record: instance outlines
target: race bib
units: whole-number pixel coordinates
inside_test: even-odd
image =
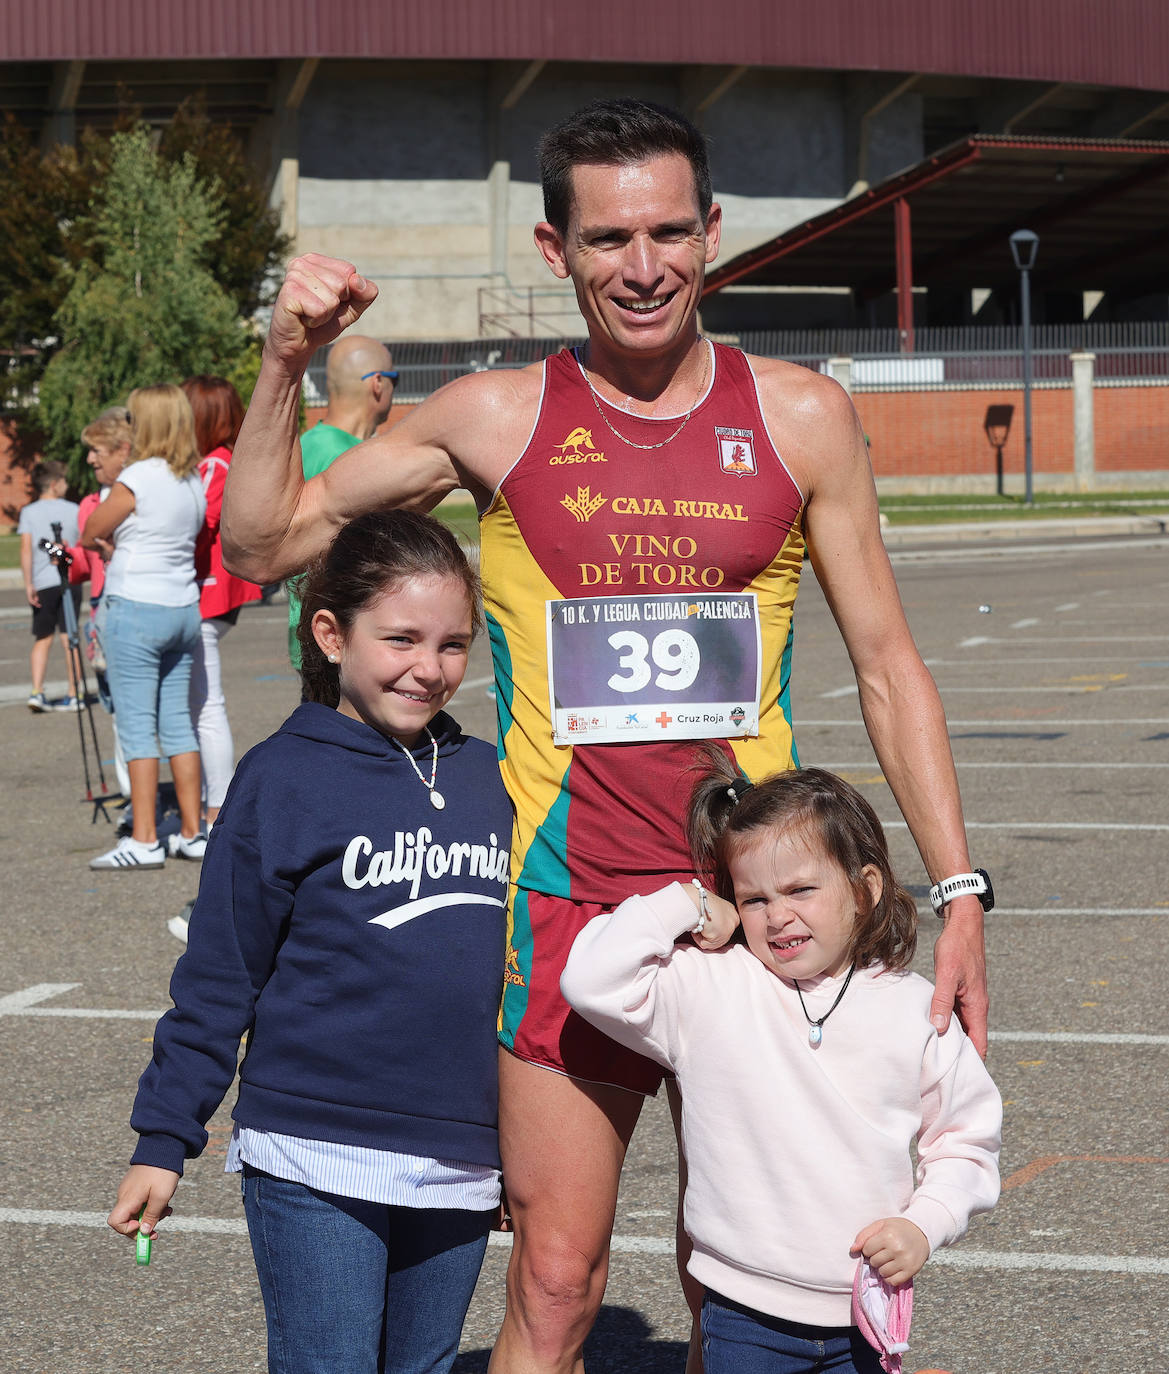
[[[751,592],[716,595],[659,595],[547,601],[547,640],[551,717],[555,744],[631,743],[655,740],[741,737],[758,734],[761,658],[757,596]]]

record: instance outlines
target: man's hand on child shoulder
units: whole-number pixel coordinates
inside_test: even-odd
[[[693,942],[703,949],[712,950],[720,948],[728,942],[738,928],[740,923],[736,906],[705,888],[702,892],[691,883],[683,885],[695,908],[696,915],[703,915],[703,900],[705,899],[705,922],[701,932],[692,932]]]
[[[906,1283],[921,1270],[929,1256],[929,1243],[923,1232],[913,1223],[902,1217],[893,1217],[877,1220],[859,1232],[851,1248],[851,1253],[864,1256],[887,1283],[894,1286]]]

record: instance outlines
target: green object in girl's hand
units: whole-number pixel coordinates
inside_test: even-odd
[[[135,1259],[137,1265],[149,1265],[151,1259],[152,1241],[148,1233],[139,1230],[136,1236]],[[139,1222],[145,1212],[145,1206],[139,1216]]]

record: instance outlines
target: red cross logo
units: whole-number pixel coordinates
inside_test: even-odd
[[[663,711],[655,720],[663,729],[667,728],[672,722],[673,718],[668,715],[664,709]]]

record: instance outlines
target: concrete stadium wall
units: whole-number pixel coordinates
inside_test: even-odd
[[[844,200],[858,176],[858,126],[871,97],[863,78],[828,72],[751,70],[700,114],[695,108],[711,93],[683,70],[598,64],[559,65],[534,81],[510,109],[498,63],[324,61],[316,71],[295,117],[293,174],[277,179],[274,195],[301,251],[318,251],[352,260],[383,292],[366,317],[368,331],[388,339],[474,338],[479,334],[479,287],[538,289],[557,293],[541,300],[550,322],[539,333],[570,335],[583,332],[571,293],[545,267],[532,244],[532,226],[543,217],[535,150],[541,132],[593,98],[635,95],[691,110],[711,140],[715,192],[725,210],[724,259]],[[894,101],[867,122],[865,175],[873,182],[922,157],[921,100],[909,93]]]

